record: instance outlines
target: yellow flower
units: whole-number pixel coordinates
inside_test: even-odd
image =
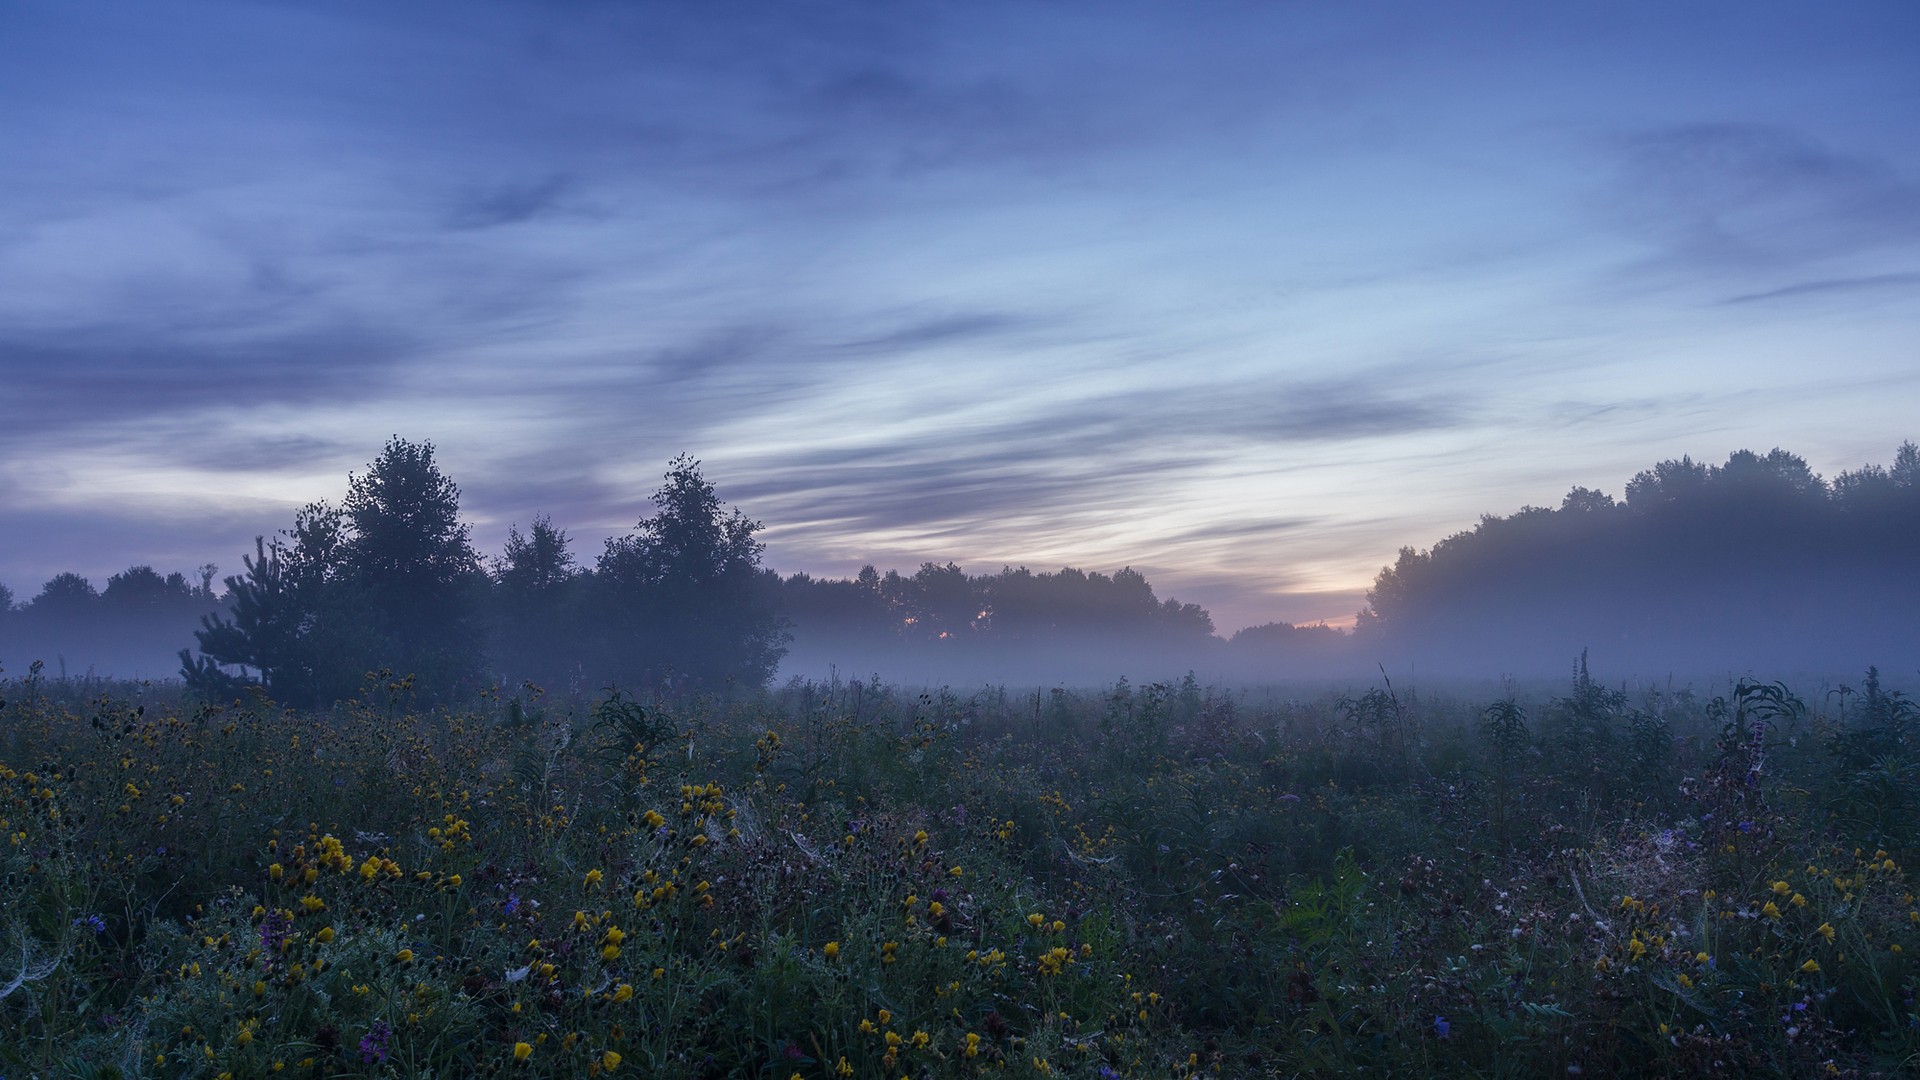
[[[1799,968],[1800,972],[1809,974],[1818,972],[1822,969],[1815,959],[1808,959]]]
[[[395,959],[402,964],[410,964],[414,959],[414,952],[410,949],[404,948],[396,954]]]
[[[616,926],[608,929],[606,936],[606,940],[613,945],[619,945],[624,942],[625,932]]]
[[[1773,883],[1771,887],[1773,892],[1777,895],[1784,896],[1788,895],[1792,890],[1788,882],[1782,880],[1778,880]]]
[[[1829,921],[1824,923],[1815,931],[1829,943],[1832,943],[1835,937],[1835,930]]]
[[[237,1034],[236,1041],[239,1045],[244,1046],[249,1045],[253,1040],[253,1035],[251,1031],[243,1028]]]
[[[1035,912],[1027,916],[1027,920],[1030,925],[1038,930],[1045,922],[1044,916],[1040,913]]]
[[[324,927],[316,933],[316,940],[322,944],[327,944],[332,942],[335,937],[335,932],[333,928],[329,927]]]
[[[601,870],[596,868],[588,872],[584,881],[584,887],[588,888],[592,888],[599,885],[603,878],[603,874]]]
[[[840,951],[840,947],[838,941],[829,941],[823,948],[823,954],[827,960],[836,960]]]
[[[616,1069],[622,1061],[622,1056],[614,1050],[608,1049],[601,1056],[601,1064],[604,1070],[610,1072]]]
[[[971,1032],[966,1035],[964,1051],[964,1055],[970,1058],[978,1055],[981,1036]]]
[[[1782,913],[1775,903],[1770,900],[1763,906],[1761,914],[1770,919],[1779,919]]]
[[[517,1042],[514,1047],[513,1052],[514,1059],[518,1062],[525,1062],[530,1056],[533,1050],[532,1046],[525,1042]]]
[[[607,944],[601,951],[601,956],[603,961],[610,962],[618,958],[621,951],[619,945]]]
[[[629,984],[623,983],[618,985],[612,997],[613,1001],[617,1003],[623,1003],[631,999],[634,993],[634,988]]]

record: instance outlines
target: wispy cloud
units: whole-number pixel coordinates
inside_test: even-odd
[[[1614,222],[1657,247],[1657,257],[1639,268],[1714,274],[1774,272],[1841,256],[1910,244],[1920,237],[1920,181],[1902,175],[1888,160],[1874,154],[1839,150],[1822,140],[1785,125],[1721,122],[1677,125],[1638,132],[1617,142],[1620,167],[1607,199]]]
[[[1730,297],[1719,302],[1726,305],[1742,304],[1794,298],[1811,295],[1898,290],[1920,284],[1920,272],[1900,272],[1845,278],[1838,278],[1800,282],[1772,289]]]
[[[573,186],[573,179],[564,174],[554,174],[537,180],[505,184],[490,188],[470,191],[460,197],[448,214],[448,224],[457,229],[481,229],[521,223],[565,208],[564,200]]]

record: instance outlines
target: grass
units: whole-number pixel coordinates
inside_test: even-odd
[[[406,681],[371,677],[362,700],[325,713],[289,712],[266,701],[197,705],[166,688],[13,680],[0,685],[0,1067],[5,1076],[565,1076],[764,1077],[1181,1076],[1900,1075],[1920,1062],[1915,966],[1920,918],[1904,866],[1916,843],[1914,710],[1877,686],[1804,704],[1781,687],[1746,683],[1722,698],[1607,690],[1580,673],[1569,691],[1540,702],[1444,700],[1382,688],[1354,697],[1259,701],[1186,683],[1045,694],[913,692],[872,683],[807,683],[726,700],[556,700],[531,687],[456,710],[414,710]]]

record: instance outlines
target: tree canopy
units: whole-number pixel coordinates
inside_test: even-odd
[[[1506,517],[1488,515],[1473,529],[1442,540],[1426,551],[1407,547],[1376,578],[1357,626],[1366,647],[1440,660],[1503,657],[1506,664],[1541,662],[1592,646],[1597,656],[1641,666],[1776,662],[1818,664],[1912,638],[1905,614],[1920,598],[1912,538],[1920,532],[1920,452],[1910,442],[1899,447],[1892,469],[1868,465],[1826,482],[1793,453],[1736,451],[1720,466],[1682,458],[1661,462],[1629,479],[1623,501],[1576,486],[1556,510],[1528,507]]]
[[[395,436],[363,474],[351,474],[343,506],[313,503],[298,512],[293,526],[271,541],[257,537],[255,554],[245,560],[246,574],[226,578],[231,614],[207,616],[197,634],[200,658],[181,650],[182,676],[202,691],[225,694],[255,681],[282,701],[321,704],[354,694],[367,672],[384,667],[415,678],[415,687],[431,698],[444,697],[481,678],[483,666],[477,599],[482,580],[467,525],[459,520],[459,488],[436,467],[432,443],[413,443]]]

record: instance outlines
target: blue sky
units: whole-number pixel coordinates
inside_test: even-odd
[[[1138,567],[1163,595],[1208,605],[1223,631],[1273,619],[1346,621],[1392,554],[1582,484],[1612,491],[1657,459],[1786,446],[1826,474],[1879,460],[1920,429],[1920,8],[1910,3],[1341,3],[81,3],[0,2],[0,578],[25,599],[58,570],[226,567],[310,499],[336,497],[391,433],[435,442],[485,550],[540,512],[572,532],[585,559],[641,515],[669,457],[692,452],[725,498],[767,523],[768,564],[818,575],[951,559],[972,570]]]

